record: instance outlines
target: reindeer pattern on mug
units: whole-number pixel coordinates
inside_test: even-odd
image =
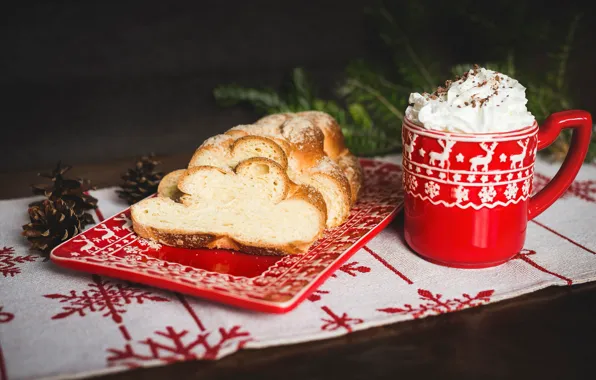
[[[537,149],[537,128],[530,128],[522,132],[480,137],[473,135],[440,134],[412,128],[405,124],[402,132],[404,147],[403,166],[404,170],[403,185],[408,195],[449,207],[480,209],[484,207],[492,208],[520,202],[528,199],[532,192],[532,182]]]

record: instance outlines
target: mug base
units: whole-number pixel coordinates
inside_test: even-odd
[[[513,258],[524,246],[527,223],[527,202],[523,202],[491,208],[485,207],[477,210],[472,208],[447,207],[443,205],[434,205],[427,201],[412,196],[406,195],[404,211],[404,238],[411,250],[427,261],[440,265],[454,268],[471,269],[489,268],[501,265]]]
[[[437,260],[418,254],[423,260],[430,262],[434,264],[443,266],[448,267],[462,269],[481,269],[494,267],[499,266],[511,260],[512,259],[500,260],[492,262],[472,263],[450,262]]]

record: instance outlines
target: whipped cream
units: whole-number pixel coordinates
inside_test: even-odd
[[[488,133],[514,131],[534,124],[535,118],[526,108],[527,99],[525,95],[525,88],[518,81],[503,74],[476,66],[455,81],[447,81],[444,87],[440,87],[432,94],[412,93],[409,98],[409,106],[406,111],[406,117],[414,123],[427,129],[464,133]]]

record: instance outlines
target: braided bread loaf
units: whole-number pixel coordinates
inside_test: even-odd
[[[170,246],[193,248],[203,247],[232,249],[255,254],[303,254],[321,236],[325,229],[338,226],[345,222],[352,206],[357,199],[362,182],[362,172],[357,158],[345,147],[340,127],[332,117],[322,112],[310,112],[275,114],[265,117],[250,125],[241,125],[206,140],[197,150],[191,159],[187,168],[174,171],[165,176],[158,189],[158,197],[146,199],[132,206],[131,211],[134,231],[141,236],[158,241]]]

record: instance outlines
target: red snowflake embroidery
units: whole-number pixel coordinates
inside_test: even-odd
[[[136,367],[141,364],[137,362],[158,360],[167,363],[186,360],[203,359],[213,360],[217,358],[222,348],[234,346],[239,350],[251,339],[249,333],[242,331],[240,326],[235,326],[228,330],[224,328],[219,328],[219,339],[213,344],[209,342],[210,332],[199,333],[195,337],[186,330],[176,331],[173,327],[167,326],[164,331],[155,331],[155,337],[146,339],[139,342],[145,347],[144,353],[138,353],[131,344],[127,343],[123,349],[107,349],[111,355],[106,359],[113,364],[122,364],[131,367]]]
[[[345,264],[338,269],[345,273],[355,278],[358,273],[367,273],[371,271],[372,270],[368,267],[362,266],[358,266],[359,263],[356,261],[353,262]]]
[[[14,319],[14,314],[6,312],[2,312],[3,308],[4,307],[0,306],[0,324],[3,323],[7,323]]]
[[[164,302],[170,301],[164,297],[155,296],[150,292],[135,288],[129,285],[121,284],[113,284],[108,281],[103,281],[98,275],[92,275],[93,283],[88,284],[90,289],[82,291],[79,295],[76,290],[71,290],[69,295],[59,294],[52,294],[44,295],[44,297],[52,299],[59,299],[61,303],[67,303],[70,305],[62,307],[64,311],[53,316],[52,319],[59,319],[68,317],[74,313],[84,317],[86,312],[90,313],[95,312],[104,312],[103,316],[106,317],[110,316],[114,322],[118,323],[122,322],[121,314],[126,312],[125,305],[133,303],[141,304],[145,301]]]
[[[344,312],[340,317],[336,314],[326,306],[320,308],[327,313],[331,318],[331,319],[322,318],[322,321],[325,322],[321,327],[322,330],[329,331],[334,331],[340,328],[345,328],[348,332],[352,332],[352,325],[359,324],[363,323],[363,320],[359,318],[351,318]]]
[[[415,319],[428,315],[437,315],[449,312],[461,310],[467,308],[481,305],[490,302],[490,298],[493,294],[495,290],[485,290],[478,293],[473,297],[466,293],[462,294],[462,298],[447,299],[443,300],[441,294],[434,294],[428,290],[418,289],[418,293],[422,301],[427,301],[416,306],[406,304],[401,307],[394,307],[378,309],[378,311],[394,314],[409,314]]]
[[[573,182],[572,183],[564,194],[563,198],[571,196],[574,196],[589,202],[596,203],[596,180],[578,180]],[[534,173],[534,179],[533,184],[534,188],[534,192],[537,192],[543,188],[551,181],[550,177],[543,175],[539,173]]]
[[[17,274],[21,273],[20,268],[16,265],[21,264],[27,262],[31,262],[36,260],[37,256],[33,255],[21,256],[15,256],[14,248],[10,247],[3,247],[0,251],[0,273],[5,277],[11,276],[12,277]]]
[[[558,278],[564,281],[569,285],[573,285],[573,281],[571,279],[551,271],[543,267],[527,256],[536,255],[536,251],[532,250],[524,249],[513,258],[515,259],[520,259],[535,268],[545,273],[549,274]]]
[[[368,267],[359,265],[360,264],[356,261],[342,265],[338,270],[347,274],[353,277],[356,277],[358,273],[367,273],[371,271],[372,270]],[[330,276],[334,277],[337,277],[337,273],[335,273]]]
[[[584,180],[582,181],[574,181],[570,186],[567,193],[575,196],[586,201],[592,202],[596,202],[596,180]]]

